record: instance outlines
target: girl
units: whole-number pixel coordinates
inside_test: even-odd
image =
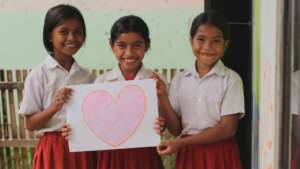
[[[114,23],[111,29],[110,45],[113,52],[119,62],[118,66],[112,70],[101,75],[96,79],[95,83],[109,82],[131,80],[137,80],[151,78],[153,73],[151,70],[145,68],[142,62],[145,54],[150,47],[149,31],[145,22],[141,18],[131,15],[122,17]],[[163,169],[161,158],[153,147],[147,148],[140,148],[116,150],[100,151],[97,152],[97,169]]]
[[[88,71],[77,64],[73,56],[81,47],[85,41],[86,35],[85,23],[82,15],[78,9],[72,6],[61,4],[49,9],[45,18],[43,33],[43,39],[44,45],[49,55],[44,62],[32,70],[26,79],[24,87],[24,97],[19,112],[20,114],[25,116],[26,121],[26,125],[29,130],[36,130],[41,137],[35,151],[33,162],[33,169],[89,169],[94,168],[91,153],[70,153],[68,149],[68,144],[61,135],[60,130],[64,123],[66,115],[63,106],[69,99],[71,95],[71,89],[64,87],[71,84],[91,83],[92,79]]]
[[[197,16],[193,21],[190,32],[190,43],[196,60],[192,67],[178,74],[174,79],[171,84],[169,99],[163,83],[158,78],[158,87],[160,88],[161,108],[166,120],[166,125],[171,133],[179,137],[174,140],[164,141],[158,148],[159,154],[171,154],[178,150],[175,165],[175,169],[241,169],[238,148],[234,136],[238,126],[238,120],[244,115],[244,104],[243,87],[241,79],[237,73],[223,65],[220,59],[228,46],[229,40],[229,27],[224,17],[220,14],[214,11],[207,11]]]

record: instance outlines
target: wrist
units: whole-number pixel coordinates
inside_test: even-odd
[[[160,105],[166,106],[170,105],[170,104],[169,100],[168,95],[161,95],[163,96],[159,97],[159,101]]]
[[[184,138],[179,137],[175,139],[176,145],[177,143],[178,148],[180,148],[184,146],[185,146],[184,142],[183,138],[184,140]]]
[[[48,113],[53,115],[54,114],[58,111],[55,107],[55,106],[50,105],[45,111],[48,112]]]

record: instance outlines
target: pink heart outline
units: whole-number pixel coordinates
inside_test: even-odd
[[[102,141],[107,144],[113,146],[111,147],[116,147],[126,142],[137,130],[141,123],[144,118],[146,110],[147,104],[147,99],[143,90],[140,86],[136,85],[127,85],[120,90],[116,98],[115,98],[107,91],[102,89],[89,92],[84,98],[81,105],[82,114],[84,121],[89,129]],[[127,125],[125,115],[127,115],[127,123],[130,118],[136,118],[133,124],[130,123],[129,127],[123,126],[124,127],[131,128],[120,137],[120,133],[115,133],[118,138],[118,141],[110,140],[109,136],[114,137],[114,133],[111,134],[110,135],[111,130],[118,132],[123,129],[117,126],[125,122]],[[122,105],[122,100],[124,103],[124,95],[125,97],[125,103],[131,99],[126,99],[126,96],[129,97],[132,95],[128,96],[126,92],[131,90],[135,91],[136,93],[133,92],[132,96],[132,100],[136,101],[137,96],[142,96],[139,102],[134,102],[132,103],[140,103],[144,104],[141,111],[138,106]],[[109,121],[113,119],[118,118],[116,121],[110,124],[110,127],[105,126],[101,127],[98,127],[97,118],[101,116],[107,117]],[[113,109],[114,113],[106,116],[105,112],[96,112],[98,113],[88,112],[89,108],[94,106],[99,107],[103,109],[110,108],[106,111],[111,111],[110,109]],[[98,98],[98,100],[102,101],[98,105],[96,99],[86,107],[86,103],[88,102],[90,97],[94,97]],[[131,107],[128,109],[139,110],[133,113],[129,112],[126,112],[128,107]],[[101,100],[101,97],[96,95],[104,95]],[[103,123],[108,123],[104,118]],[[92,115],[96,116],[91,118]],[[106,97],[109,100],[105,100]]]

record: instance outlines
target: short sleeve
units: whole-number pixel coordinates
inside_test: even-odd
[[[31,72],[27,77],[24,84],[23,98],[20,106],[19,113],[19,114],[24,115],[29,115],[40,111],[43,110],[43,94],[44,92],[43,85],[40,78],[39,80],[39,78],[37,73]]]
[[[221,114],[222,116],[232,114],[242,113],[243,114],[241,117],[241,118],[244,116],[245,112],[244,103],[244,99],[243,84],[241,78],[235,72],[231,77],[229,76],[227,83],[228,84],[225,90],[224,96],[222,101],[221,110]]]

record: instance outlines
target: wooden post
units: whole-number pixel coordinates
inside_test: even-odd
[[[10,139],[13,140],[19,139],[18,138],[16,116],[15,105],[14,92],[14,88],[10,88],[9,87],[8,92],[9,107],[10,113],[8,114],[10,117],[10,125],[9,125],[11,136],[10,134]],[[13,149],[14,153],[11,153],[11,162],[15,168],[16,169],[20,169],[20,163],[19,152],[19,148],[17,147],[13,147]],[[7,82],[13,82],[13,77],[12,70],[8,70],[7,73]]]
[[[3,98],[5,97],[5,92],[1,87],[0,90],[2,112],[0,112],[0,139],[4,139],[4,129],[3,116],[3,112],[5,108],[6,110],[6,107],[5,107]],[[7,160],[6,160],[4,152],[4,148],[0,147],[0,169],[6,169]],[[4,70],[0,70],[0,82],[4,82]]]
[[[21,147],[21,159],[22,163],[21,168],[24,169],[28,169],[30,168],[28,159],[27,158],[27,151],[26,147]],[[26,129],[25,122],[25,118],[23,116],[19,116],[19,138],[23,140],[26,139],[25,132],[25,127]],[[23,95],[22,91],[23,87],[24,86],[19,86],[21,87],[17,88],[17,102],[18,108],[19,108]],[[22,74],[21,70],[17,70],[16,73],[16,81],[21,83],[22,81]]]
[[[1,90],[2,111],[2,117],[3,133],[3,137],[6,140],[10,139],[9,138],[9,131],[8,114],[7,101],[6,94],[6,90],[7,89],[3,88]],[[4,168],[8,168],[8,169],[12,168],[11,159],[10,161],[11,153],[10,149],[9,147],[5,147],[3,150],[4,158]],[[5,77],[5,73],[3,70],[1,77],[2,78],[1,81],[4,82],[6,81]]]

